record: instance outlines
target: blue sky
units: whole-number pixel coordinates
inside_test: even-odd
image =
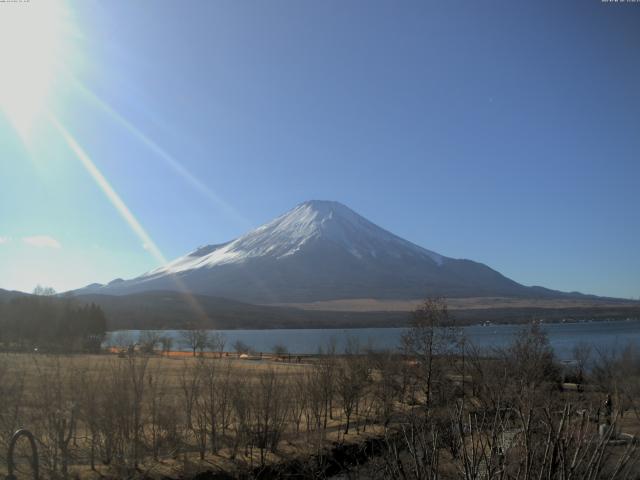
[[[606,4],[598,0],[525,2],[221,1],[123,1],[59,3],[64,20],[59,48],[47,54],[56,58],[39,114],[32,117],[27,136],[17,126],[15,113],[35,88],[7,96],[6,91],[23,89],[24,82],[2,84],[0,128],[0,288],[31,290],[38,282],[62,290],[121,277],[132,277],[203,244],[227,241],[308,199],[337,199],[393,233],[445,255],[480,261],[523,284],[623,297],[640,297],[640,56],[640,4]],[[69,145],[71,137],[141,227],[135,227]],[[19,73],[34,79],[41,63],[23,71],[24,58],[15,49],[0,50]],[[12,8],[37,9],[38,0],[25,4],[0,4],[0,21]]]

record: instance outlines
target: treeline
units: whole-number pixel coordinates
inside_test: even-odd
[[[106,319],[101,308],[95,304],[79,305],[72,299],[59,298],[54,296],[34,295],[17,297],[0,304],[0,345],[4,350],[19,351],[31,350],[65,352],[98,352],[105,337],[107,325]]]

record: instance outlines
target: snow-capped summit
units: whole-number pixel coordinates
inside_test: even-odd
[[[374,224],[339,202],[314,200],[302,203],[270,222],[228,243],[204,246],[163,266],[131,280],[113,282],[98,289],[101,293],[122,294],[151,290],[173,290],[186,287],[192,292],[257,303],[294,302],[352,298],[385,298],[414,299],[429,295],[463,296],[528,295],[528,289],[480,263],[449,258],[416,245],[393,234]]]
[[[310,248],[315,241],[321,240],[329,242],[342,248],[356,258],[376,257],[380,255],[391,255],[399,258],[407,253],[431,259],[438,264],[442,263],[444,257],[410,243],[373,224],[344,205],[338,202],[313,200],[300,204],[290,211],[229,243],[202,247],[161,267],[146,274],[142,277],[150,277],[201,268],[209,268],[225,264],[246,262],[251,259],[268,257],[277,260],[303,251],[307,244]]]

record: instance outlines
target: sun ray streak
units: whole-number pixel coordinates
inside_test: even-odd
[[[125,203],[81,146],[78,143],[71,134],[60,122],[52,112],[49,112],[49,118],[61,135],[69,147],[80,161],[84,167],[118,212],[146,247],[149,252],[153,255],[155,259],[163,264],[167,263],[166,259],[155,243]],[[184,283],[179,277],[172,275],[171,277],[185,300],[193,310],[200,323],[204,323],[208,320],[208,316],[198,301],[189,291]]]
[[[178,161],[164,149],[151,139],[139,129],[87,87],[77,78],[68,71],[67,75],[77,88],[96,105],[113,119],[130,134],[139,141],[177,173],[198,192],[209,200],[226,215],[241,226],[246,228],[251,226],[251,223],[244,217],[232,206],[195,176]]]
[[[118,194],[113,188],[88,155],[63,125],[59,121],[54,115],[50,113],[51,121],[62,136],[71,150],[73,151],[84,167],[122,217],[144,244],[155,259],[162,263],[167,263],[167,261],[157,246]]]

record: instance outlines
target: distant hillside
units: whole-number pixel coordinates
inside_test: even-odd
[[[198,327],[218,329],[315,328],[326,328],[404,325],[407,318],[406,312],[395,312],[390,314],[386,312],[338,312],[308,311],[292,308],[255,305],[219,298],[201,295],[193,295],[190,299],[181,293],[170,291],[154,291],[121,296],[94,294],[76,296],[78,301],[98,304],[103,310],[107,318],[109,330],[124,329],[176,329]],[[195,309],[193,299],[197,305]]]
[[[357,302],[353,305],[339,302],[313,305],[299,305],[303,307],[254,305],[205,295],[186,296],[175,291],[153,291],[120,296],[96,294],[71,296],[79,304],[96,304],[104,310],[108,330],[129,329],[178,329],[196,327],[216,329],[328,328],[389,327],[406,326],[411,311],[418,301],[391,303],[391,307],[385,302]],[[461,325],[489,321],[500,323],[519,323],[539,319],[550,321],[593,319],[611,319],[640,318],[640,302],[624,301],[548,301],[531,301],[512,299],[449,299],[452,315]],[[19,296],[31,296],[21,292],[12,292],[0,289],[0,304]]]
[[[104,311],[108,330],[145,329],[177,329],[197,327],[217,329],[327,328],[388,327],[399,327],[407,325],[411,311],[419,301],[380,301],[368,299],[351,300],[280,306],[257,305],[204,295],[185,296],[181,293],[170,291],[156,291],[124,295],[91,294],[71,296],[78,305],[96,303]],[[640,318],[640,302],[612,299],[548,299],[484,298],[448,299],[452,315],[461,325],[490,321],[496,323],[520,323],[538,319],[549,321],[593,319],[597,320],[610,319]],[[32,296],[26,293],[0,289],[0,304],[22,296]],[[0,318],[3,311],[0,307]]]
[[[17,291],[12,291],[1,289],[0,290],[0,302],[5,301],[7,301],[15,297],[29,295],[25,293]]]
[[[324,328],[342,328],[406,326],[410,314],[409,310],[379,311],[304,310],[295,308],[254,305],[213,297],[197,295],[190,300],[182,294],[169,291],[158,291],[121,296],[99,295],[95,294],[78,296],[77,301],[98,304],[106,314],[109,330],[126,329],[180,329],[195,326],[218,329]],[[640,302],[593,304],[589,306],[577,304],[538,307],[524,304],[494,308],[484,304],[479,308],[460,308],[451,310],[453,316],[460,324],[469,324],[487,321],[498,323],[520,323],[538,319],[549,321],[593,319],[623,319],[629,317],[640,318]],[[198,309],[194,309],[193,300],[197,301]]]

